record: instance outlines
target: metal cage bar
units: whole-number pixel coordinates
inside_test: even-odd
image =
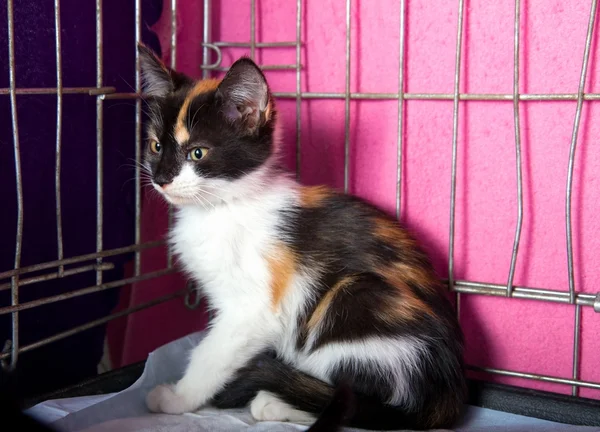
[[[136,246],[141,243],[141,162],[142,124],[142,100],[136,97],[135,106],[135,137],[134,141],[135,173],[135,216],[134,239]],[[139,95],[141,92],[141,69],[140,56],[137,45],[141,42],[142,22],[141,0],[135,0],[135,75],[135,90]],[[139,276],[141,272],[141,250],[136,250],[134,258],[134,275]]]
[[[597,5],[597,0],[592,0],[587,31],[584,51],[577,96],[577,104],[571,141],[568,168],[566,195],[566,218],[567,260],[569,284],[570,302],[574,304],[575,298],[575,288],[573,262],[572,237],[571,210],[571,202],[574,162],[583,103],[583,95],[587,73],[592,37],[595,21]]]
[[[521,152],[521,143],[519,101],[519,76],[520,70],[519,65],[520,47],[520,9],[521,5],[520,0],[515,0],[514,27],[514,59],[513,82],[513,104],[514,126],[515,139],[516,161],[517,183],[517,220],[515,234],[507,284],[507,297],[512,296],[514,278],[523,222],[523,194],[522,175]]]
[[[404,83],[405,79],[404,75],[405,63],[405,40],[406,0],[400,0],[399,37],[399,51],[398,98],[398,118],[397,141],[397,160],[396,183],[396,217],[399,221],[401,215],[403,160],[404,110],[405,109],[404,96]]]
[[[448,269],[448,284],[450,290],[454,290],[454,253],[455,231],[456,188],[457,164],[458,130],[460,79],[461,62],[463,31],[464,5],[464,0],[459,0],[458,4],[456,49],[455,56],[454,87],[453,107],[452,142],[451,175],[450,210],[449,236]],[[460,320],[460,293],[456,292],[456,312]]]
[[[71,329],[40,340],[22,347],[18,352],[26,352],[79,333],[97,326],[141,310],[151,307],[182,296],[186,294],[189,290],[185,289],[171,294],[168,294],[130,308],[84,324]],[[2,361],[10,355],[7,353],[2,353],[0,357]]]
[[[175,70],[177,66],[177,0],[171,0],[170,6],[171,18],[171,26],[170,49],[170,58],[171,68]],[[172,249],[170,244],[168,244],[167,251],[167,267],[170,268],[173,266],[173,256]],[[169,230],[173,223],[173,219],[174,215],[173,211],[173,207],[169,202],[168,207],[168,224]]]
[[[345,4],[346,8],[346,16],[345,26],[346,30],[345,37],[345,92],[344,97],[345,101],[344,116],[344,190],[345,194],[349,192],[350,173],[349,165],[350,159],[350,119],[351,69],[351,0],[346,0]]]
[[[301,105],[302,100],[301,93],[302,90],[301,85],[301,75],[302,67],[301,69],[302,29],[302,0],[297,0],[296,5],[296,40],[294,45],[296,50],[296,177],[299,182],[301,179]]]
[[[453,101],[455,95],[443,93],[416,93],[406,92],[401,94],[395,93],[361,92],[350,92],[350,100],[366,100],[375,101],[396,100],[401,97],[405,100]],[[95,88],[63,88],[63,94],[72,94],[94,92],[93,94],[100,94],[103,99],[134,99],[140,97],[140,93],[117,93],[113,87],[104,87],[99,89]],[[274,96],[281,99],[338,99],[345,100],[345,93],[327,92],[273,92]],[[576,101],[578,96],[576,93],[562,93],[534,94],[522,93],[517,96],[521,102],[560,101]],[[514,94],[488,93],[459,93],[459,101],[508,102],[513,102]],[[31,89],[17,89],[17,94],[56,94],[56,88]],[[294,69],[297,65],[262,65],[261,70],[271,70]],[[582,96],[584,101],[600,101],[600,93],[586,93]],[[202,66],[203,70],[227,71],[225,67],[215,67]],[[0,89],[0,95],[9,94],[8,89]],[[218,46],[215,44],[208,44],[210,46]]]
[[[252,60],[256,60],[256,0],[251,0],[251,6],[250,4],[251,10],[250,17],[251,21],[250,26],[250,56]]]
[[[103,162],[104,155],[103,144],[103,99],[100,97],[96,97],[96,155],[97,159],[96,168],[96,193],[96,205],[97,209],[96,230],[96,253],[102,252],[103,246],[103,183],[104,179]],[[103,17],[102,0],[96,0],[96,84],[98,88],[103,86]],[[96,284],[101,285],[103,276],[102,271],[96,270]],[[97,258],[97,265],[102,266],[102,258]]]
[[[63,87],[62,74],[61,39],[60,8],[60,0],[54,0],[55,29],[56,68],[56,75],[57,85],[56,89],[57,101],[56,116],[57,114],[56,131],[55,168],[55,190],[56,212],[57,246],[57,256],[59,260],[64,259],[62,227],[61,181],[62,132],[62,122],[63,118],[62,109],[63,100],[62,87]],[[64,267],[59,265],[58,276],[61,277],[64,275]]]
[[[211,0],[204,0],[203,7],[203,65],[210,65],[209,51],[209,47],[207,46],[211,41],[211,22],[210,18],[211,12]],[[210,71],[206,68],[202,68],[202,78],[204,79],[208,78]]]
[[[570,148],[568,168],[565,205],[566,240],[567,250],[567,264],[569,287],[569,300],[571,304],[576,304],[576,295],[573,262],[572,231],[571,212],[571,203],[574,163],[579,128],[584,99],[583,98],[587,74],[593,32],[595,26],[597,6],[598,0],[592,0],[591,4],[580,76],[576,110]],[[581,309],[580,305],[576,305],[575,310],[574,327],[572,377],[577,380],[579,373],[580,335],[581,333]],[[574,384],[571,391],[575,397],[578,393],[578,387]]]
[[[573,359],[572,374],[573,380],[578,380],[579,374],[580,347],[581,325],[581,305],[575,305],[574,332]],[[578,386],[574,385],[572,387],[572,396],[578,396],[579,390]]]
[[[16,93],[15,57],[14,32],[14,5],[13,0],[7,0],[8,43],[9,67],[10,102],[11,112],[11,120],[13,140],[16,183],[17,201],[17,223],[14,268],[18,270],[20,268],[23,227],[23,198],[21,165]],[[12,329],[11,340],[5,345],[5,349],[10,348],[10,362],[3,361],[2,366],[13,371],[17,363],[19,351],[19,316],[18,312],[13,312],[11,318],[11,323]],[[11,307],[17,307],[19,303],[19,275],[16,274],[11,277]]]

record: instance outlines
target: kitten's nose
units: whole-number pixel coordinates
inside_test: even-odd
[[[159,179],[155,179],[155,183],[159,186],[164,189],[165,187],[171,183],[171,181],[169,180]]]

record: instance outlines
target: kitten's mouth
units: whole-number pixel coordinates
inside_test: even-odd
[[[170,190],[169,186],[165,187],[162,187],[154,183],[153,184],[154,188],[170,203],[174,205],[182,205],[189,204],[193,202],[193,198],[188,195],[180,194],[175,191]]]
[[[154,188],[171,204],[177,206],[187,206],[191,205],[206,206],[214,206],[210,196],[200,196],[196,193],[185,193],[185,191],[175,190],[168,186],[164,188],[153,183]]]

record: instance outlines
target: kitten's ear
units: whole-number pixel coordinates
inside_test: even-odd
[[[143,44],[139,43],[138,46],[142,83],[142,90],[144,94],[153,97],[164,97],[176,89],[176,83],[173,72],[158,58],[154,52]]]
[[[218,87],[217,94],[224,99],[224,114],[234,122],[240,121],[249,132],[253,132],[260,126],[269,121],[273,113],[272,101],[266,79],[259,67],[249,58],[243,57],[233,64]]]

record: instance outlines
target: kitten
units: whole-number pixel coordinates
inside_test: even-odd
[[[150,50],[140,45],[143,88],[151,111],[145,163],[155,189],[178,209],[170,240],[184,270],[199,282],[216,316],[209,332],[192,354],[185,375],[177,384],[157,386],[146,398],[151,412],[184,413],[210,403],[222,408],[248,405],[255,420],[311,423],[329,407],[314,429],[332,430],[335,422],[357,427],[383,429],[448,427],[458,418],[465,395],[462,355],[462,334],[451,306],[427,258],[409,234],[384,213],[358,199],[321,187],[304,187],[295,182],[278,166],[277,113],[267,82],[259,67],[246,57],[235,62],[222,80],[195,81],[166,67]]]

